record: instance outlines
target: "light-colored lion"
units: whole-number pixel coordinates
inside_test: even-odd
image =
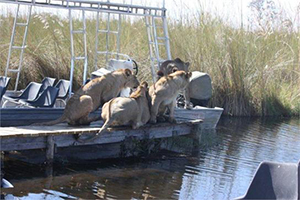
[[[63,122],[67,122],[71,125],[82,125],[87,124],[100,118],[100,116],[96,118],[89,117],[89,114],[94,111],[107,102],[118,95],[122,89],[127,87],[134,88],[139,86],[139,82],[129,69],[120,69],[113,72],[92,80],[85,85],[80,88],[68,101],[65,108],[64,112],[62,116],[56,120],[44,123],[38,125],[52,125]]]
[[[151,115],[150,122],[152,123],[156,123],[157,121],[157,115],[164,115],[166,111],[167,107],[169,110],[169,116],[168,121],[172,123],[176,121],[174,117],[174,110],[176,103],[176,97],[178,96],[179,92],[185,89],[189,83],[189,80],[191,76],[191,72],[180,71],[176,71],[166,76],[161,77],[155,84],[151,86],[149,90],[149,94],[151,98]]]
[[[203,106],[207,106],[208,102],[210,99],[212,95],[212,90],[211,79],[209,75],[205,73],[202,73],[197,71],[193,71],[192,74],[192,78],[191,76],[190,82],[186,89],[183,93],[185,99],[184,106],[185,108],[190,109],[192,108],[191,103],[191,101],[194,106],[198,105]],[[178,58],[177,58],[173,60],[167,60],[161,64],[160,69],[158,73],[158,78],[160,78],[167,75],[171,73],[175,70],[183,70],[187,72],[189,71],[189,67],[190,63],[189,62],[185,62]]]
[[[101,128],[98,134],[99,135],[106,131],[109,126],[131,125],[133,129],[139,128],[141,126],[145,124],[149,121],[150,117],[150,113],[148,101],[148,85],[145,81],[137,88],[138,89],[129,96],[131,97],[120,97],[114,98],[108,102],[104,104],[102,108],[102,112],[101,116],[104,121],[104,125]]]

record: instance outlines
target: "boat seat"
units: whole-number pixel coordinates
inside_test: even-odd
[[[42,91],[44,91],[48,86],[52,86],[53,88],[54,84],[54,83],[56,79],[57,78],[46,77],[42,80]]]
[[[62,79],[60,79],[54,87],[58,88],[59,90],[58,96],[57,97],[57,101],[59,101],[63,102],[64,106],[66,105],[66,100],[68,97],[68,95],[70,87],[70,81]]]
[[[35,100],[42,89],[42,84],[34,82],[30,82],[28,85],[22,92],[19,96],[8,96],[11,98],[18,100],[22,99],[24,100],[28,100],[30,101]]]
[[[3,96],[5,92],[5,90],[6,88],[2,86],[0,86],[0,101],[1,101]]]
[[[0,86],[5,87],[7,87],[10,81],[10,77],[0,76]]]
[[[42,84],[34,82],[30,82],[28,85],[22,92],[19,96],[5,96],[3,97],[5,100],[2,106],[4,108],[6,107],[8,103],[12,103],[16,105],[16,106],[21,105],[23,104],[18,102],[21,100],[32,101],[36,99],[37,98],[39,94],[42,89]]]
[[[37,107],[53,107],[54,105],[59,92],[59,89],[51,86],[48,86],[41,94],[36,100],[31,100],[33,101],[27,100],[20,100],[20,103],[22,103],[26,106]]]
[[[10,81],[10,77],[0,76],[0,102],[7,89],[8,85]]]
[[[252,181],[251,182],[246,194],[242,197],[236,199],[283,199],[298,200],[299,196],[300,184],[300,168],[299,164],[291,163],[262,162],[259,166]]]

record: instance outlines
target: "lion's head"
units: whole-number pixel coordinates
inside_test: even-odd
[[[138,81],[136,76],[134,75],[133,74],[131,70],[129,69],[123,69],[123,74],[125,78],[126,82],[125,80],[125,87],[133,88],[137,88],[139,85],[139,81]]]

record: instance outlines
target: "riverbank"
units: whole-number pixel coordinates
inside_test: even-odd
[[[285,116],[300,115],[300,81],[299,77],[300,71],[299,47],[300,33],[292,29],[293,25],[281,24],[274,28],[265,28],[254,31],[231,27],[222,19],[205,13],[191,21],[173,21],[169,18],[169,31],[172,56],[181,58],[191,63],[191,69],[209,73],[213,82],[213,96],[209,106],[224,108],[224,114],[232,116]],[[70,52],[69,21],[48,13],[33,14],[28,34],[26,52],[24,56],[24,66],[19,88],[23,88],[31,81],[40,81],[46,76],[69,79],[70,65]],[[146,30],[143,19],[132,21],[128,18],[124,18],[122,23],[121,52],[127,54],[137,61],[140,67],[139,79],[151,82],[147,38]],[[0,34],[0,73],[4,74],[13,20],[12,15],[0,16],[1,29]],[[94,71],[95,27],[95,19],[89,18],[87,22],[87,40],[89,63],[88,62],[89,72]],[[79,88],[82,78],[82,68],[75,68],[75,89]],[[81,49],[81,37],[74,37],[77,49]],[[18,54],[13,54],[12,65],[16,65],[18,60]],[[110,37],[111,47],[114,50],[116,38]],[[110,26],[112,30],[116,29],[117,23],[113,20]],[[98,40],[100,46],[104,47],[105,37]],[[74,20],[75,27],[80,25],[79,20]],[[15,37],[16,41],[21,41],[21,37]],[[98,67],[104,66],[100,62]],[[101,22],[104,27],[106,22]]]

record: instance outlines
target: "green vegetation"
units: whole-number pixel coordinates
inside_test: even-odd
[[[192,21],[183,23],[169,19],[169,32],[172,56],[180,58],[191,63],[191,69],[209,73],[213,82],[213,97],[211,101],[211,106],[224,107],[226,115],[239,116],[272,116],[277,115],[282,116],[299,115],[300,111],[300,48],[300,32],[283,25],[272,29],[249,31],[242,28],[233,28],[219,18],[207,14],[203,14]],[[39,81],[46,76],[69,79],[70,63],[70,37],[68,20],[53,15],[42,13],[44,14],[33,14],[27,40],[27,48],[25,52],[24,65],[19,88],[23,88],[31,81]],[[129,55],[138,62],[140,68],[139,79],[151,81],[146,29],[143,19],[132,21],[124,17],[122,24],[121,52]],[[0,74],[4,74],[13,20],[13,15],[0,16]],[[95,19],[87,20],[89,68],[90,72],[94,70],[95,28]],[[75,89],[80,86],[82,78],[83,65],[77,65],[75,72]],[[82,44],[81,35],[75,38],[76,49],[82,50]],[[19,56],[14,55],[11,64],[16,65]],[[16,41],[20,41],[22,30],[18,30]],[[115,48],[115,38],[111,38],[111,48]],[[99,40],[99,46],[104,47],[104,38]],[[116,30],[117,24],[113,21],[111,27]],[[74,20],[75,26],[80,26],[80,21]],[[99,62],[98,67],[103,66],[103,63]]]

